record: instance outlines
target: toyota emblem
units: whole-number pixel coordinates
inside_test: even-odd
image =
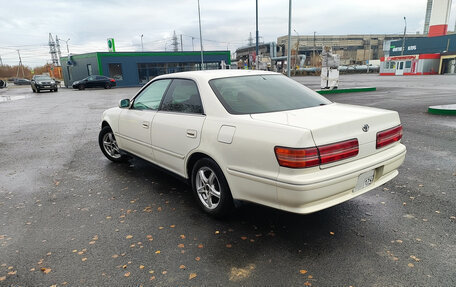
[[[370,125],[366,124],[362,127],[362,129],[364,132],[368,132],[369,128],[369,126]]]

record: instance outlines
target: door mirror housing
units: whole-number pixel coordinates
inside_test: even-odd
[[[130,104],[130,100],[128,99],[123,99],[119,101],[119,108],[129,108]]]

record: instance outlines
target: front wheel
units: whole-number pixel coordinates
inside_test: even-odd
[[[99,145],[104,155],[110,160],[114,162],[119,162],[123,161],[124,158],[120,152],[114,134],[112,130],[109,126],[106,126],[100,131],[99,136]]]
[[[80,90],[84,90],[85,88],[85,86],[83,85],[79,85],[78,89]]]
[[[107,89],[111,89],[111,84],[107,83],[106,82],[104,88]]]
[[[233,199],[226,179],[217,163],[211,159],[207,158],[199,159],[194,166],[192,172],[192,178],[191,182],[193,191],[199,205],[207,213],[216,217],[222,217],[228,214],[233,208]]]

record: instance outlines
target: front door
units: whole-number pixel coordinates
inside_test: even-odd
[[[151,138],[151,132],[152,122],[157,112],[164,94],[172,80],[167,79],[153,82],[141,90],[132,103],[130,108],[122,111],[119,120],[119,131],[116,136],[121,148],[136,155],[149,160],[154,160]]]
[[[169,88],[166,94],[160,109],[156,114],[152,123],[152,144],[156,163],[180,175],[185,177],[186,173],[185,168],[185,159],[191,151],[199,146],[201,137],[202,128],[205,118],[201,101],[197,86],[192,80],[182,79],[174,79]]]
[[[403,75],[404,71],[404,61],[399,61],[401,62],[397,62],[396,67],[396,75]]]

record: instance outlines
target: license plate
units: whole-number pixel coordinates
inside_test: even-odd
[[[375,171],[373,170],[366,172],[361,174],[358,178],[358,180],[353,192],[356,192],[360,190],[365,188],[373,183]]]

